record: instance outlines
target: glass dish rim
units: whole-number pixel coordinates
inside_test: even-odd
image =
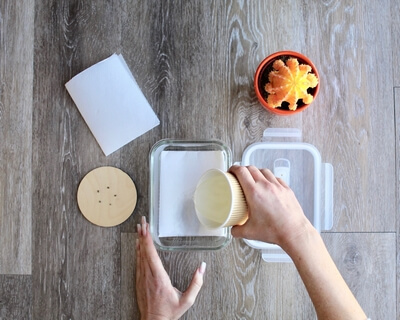
[[[231,242],[232,238],[230,227],[225,227],[225,240],[222,244],[213,247],[201,246],[164,246],[159,243],[154,226],[155,212],[154,214],[155,196],[154,194],[156,191],[154,187],[155,183],[155,175],[158,173],[153,169],[156,165],[156,159],[157,155],[170,146],[174,147],[198,147],[210,145],[218,146],[218,149],[224,152],[227,158],[226,164],[226,170],[232,165],[232,151],[223,141],[216,139],[193,139],[189,140],[181,139],[174,139],[166,138],[158,141],[151,147],[149,154],[149,188],[148,192],[149,198],[149,216],[150,232],[154,243],[157,249],[164,251],[214,251],[219,250],[227,246]]]

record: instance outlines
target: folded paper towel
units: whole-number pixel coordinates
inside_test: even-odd
[[[159,237],[165,237],[206,236],[221,236],[226,232],[222,229],[208,229],[201,224],[197,217],[194,206],[193,197],[197,184],[201,176],[209,169],[216,168],[226,170],[223,153],[220,151],[162,151],[160,158],[160,181],[159,226]]]
[[[107,156],[159,124],[159,120],[144,96],[121,54],[113,54],[112,56],[96,64],[80,73],[74,77],[65,85],[68,91],[105,155]]]

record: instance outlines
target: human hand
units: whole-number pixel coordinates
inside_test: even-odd
[[[253,166],[246,167],[232,166],[229,171],[235,175],[242,187],[248,205],[249,217],[245,224],[232,227],[231,233],[235,237],[240,237],[278,244],[285,250],[292,259],[301,277],[315,307],[318,319],[367,319],[365,314],[340,274],[326,248],[320,235],[305,216],[302,209],[293,192],[283,180],[276,178],[270,170],[266,169],[260,170]]]
[[[142,217],[142,223],[137,225],[138,233],[139,237],[136,244],[136,284],[137,300],[142,320],[163,320],[178,319],[193,305],[198,294],[203,284],[203,277],[206,265],[203,261],[200,267],[196,270],[189,286],[185,292],[181,292],[172,286],[170,279],[164,268],[153,243],[145,217]]]
[[[295,239],[306,231],[312,225],[305,216],[301,207],[294,193],[283,180],[277,179],[271,171],[267,169],[259,169],[253,166],[244,167],[242,166],[232,166],[229,171],[236,176],[243,190],[248,205],[249,217],[245,224],[233,227],[231,232],[234,237],[244,238],[272,243],[282,246]]]

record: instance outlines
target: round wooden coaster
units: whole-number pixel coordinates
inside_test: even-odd
[[[78,205],[83,215],[91,222],[96,225],[104,227],[111,227],[122,223],[132,214],[137,202],[137,193],[135,185],[130,177],[124,172],[118,168],[106,166],[97,168],[88,173],[82,180],[78,188],[77,197]]]

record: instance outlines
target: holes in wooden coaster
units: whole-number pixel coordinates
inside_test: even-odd
[[[83,215],[91,222],[97,225],[106,227],[118,225],[126,220],[132,213],[136,205],[137,199],[137,193],[136,188],[131,178],[120,169],[112,167],[100,167],[89,172],[82,180],[79,186],[77,198],[79,207]]]

